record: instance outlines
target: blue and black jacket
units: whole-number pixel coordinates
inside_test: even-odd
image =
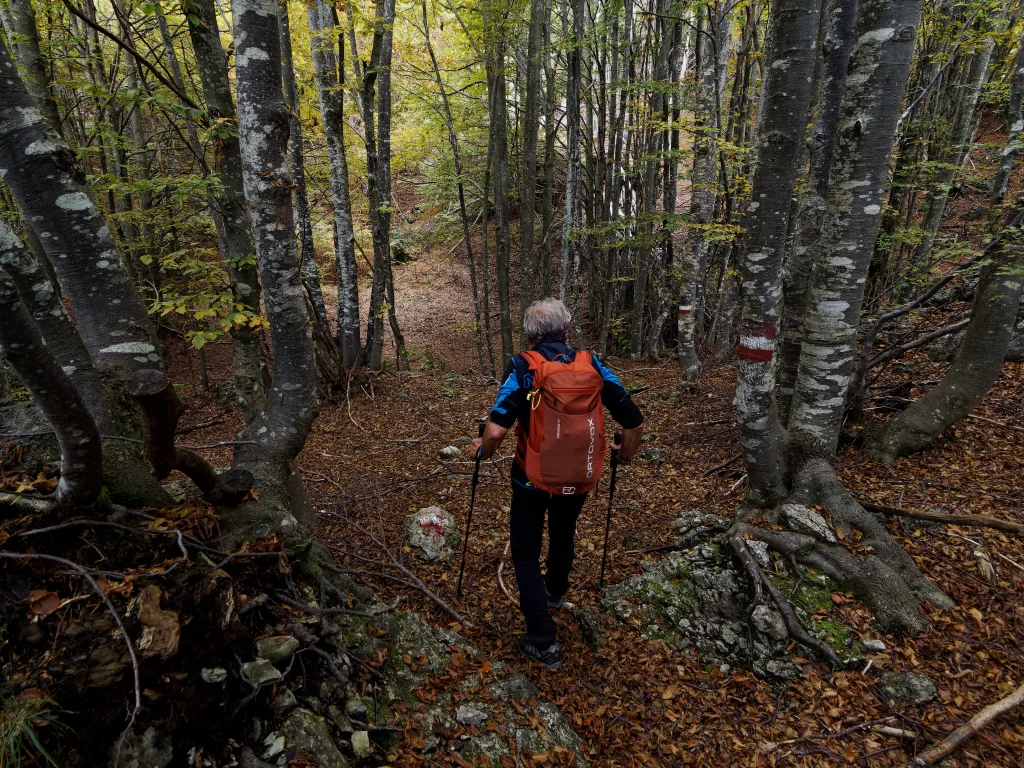
[[[511,473],[512,482],[529,487],[525,469],[525,440],[529,433],[531,410],[526,396],[532,388],[532,375],[528,361],[520,355],[514,355],[505,369],[496,402],[489,415],[490,421],[507,429],[519,422],[515,459]],[[629,394],[613,371],[599,360],[596,355],[592,355],[593,365],[603,379],[602,401],[616,422],[626,429],[638,428],[643,422],[643,416]],[[561,336],[549,336],[540,341],[532,348],[550,361],[572,362],[576,352],[570,349]]]

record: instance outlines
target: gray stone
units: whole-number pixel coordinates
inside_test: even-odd
[[[794,663],[790,661],[779,659],[771,659],[765,665],[765,669],[770,676],[781,679],[792,680],[797,680],[803,677],[802,669]]]
[[[357,758],[363,758],[368,757],[371,753],[371,745],[368,732],[363,730],[352,733],[351,741],[353,752]]]
[[[531,698],[539,693],[538,689],[521,674],[516,673],[494,683],[490,688],[493,695],[504,701],[513,700],[519,703]]]
[[[442,448],[439,452],[440,458],[444,460],[455,460],[461,457],[463,451],[458,447],[453,445]]]
[[[480,727],[488,719],[489,715],[488,711],[476,704],[471,703],[459,706],[456,713],[456,721],[465,726]]]
[[[117,765],[121,768],[166,768],[171,762],[173,758],[173,746],[154,727],[149,727],[143,733],[141,737],[133,730],[128,732],[120,744],[115,744],[110,753],[110,765],[114,766],[119,757]],[[118,757],[118,746],[120,746],[120,753]]]
[[[226,679],[228,674],[226,669],[218,667],[212,668],[202,668],[200,675],[202,680],[207,683],[214,684],[223,683]]]
[[[461,436],[454,441],[455,445],[464,446],[471,444],[472,440],[469,436]]]
[[[306,709],[296,708],[288,717],[281,729],[286,738],[286,746],[306,751],[312,754],[320,768],[347,768],[348,762],[336,747],[323,718]]]
[[[829,543],[838,543],[835,535],[829,525],[822,516],[805,506],[798,504],[785,504],[780,508],[783,518],[788,527],[795,531],[807,534]]]
[[[877,652],[882,652],[887,649],[886,645],[881,639],[871,639],[863,641],[863,644],[866,650]]]
[[[761,633],[779,642],[785,641],[788,637],[788,632],[783,618],[778,612],[765,604],[760,604],[752,611],[751,620],[755,628]]]
[[[264,744],[267,748],[263,755],[263,760],[270,760],[284,752],[286,739],[285,736],[273,731],[265,739]]]
[[[935,684],[927,675],[911,672],[885,675],[880,682],[879,686],[882,698],[887,701],[921,704],[936,699],[938,693]]]
[[[652,463],[660,464],[665,462],[665,460],[659,449],[652,446],[648,446],[643,448],[639,453],[639,458],[643,459]]]
[[[299,641],[294,637],[289,635],[280,635],[261,638],[257,642],[257,651],[260,658],[276,664],[289,660],[300,645]]]
[[[427,562],[439,562],[449,559],[458,549],[461,540],[456,519],[441,507],[432,506],[421,509],[407,518],[405,527],[406,543],[416,551],[420,558]]]
[[[366,704],[360,697],[354,697],[347,700],[345,707],[345,711],[348,716],[365,722],[368,711]]]
[[[242,665],[242,675],[252,686],[257,687],[261,685],[282,680],[281,672],[274,667],[270,662],[264,659],[258,659]]]
[[[769,568],[771,565],[768,544],[762,541],[752,539],[745,542],[748,549],[762,568]]]
[[[298,705],[297,699],[294,693],[289,689],[282,686],[275,698],[272,704],[272,709],[278,716],[282,716],[288,713]]]
[[[348,716],[336,706],[332,704],[327,706],[327,714],[331,721],[339,731],[346,733],[350,733],[356,730]]]

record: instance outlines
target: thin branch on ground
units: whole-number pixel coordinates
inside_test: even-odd
[[[1018,535],[1024,537],[1024,524],[1015,523],[984,515],[968,514],[950,514],[934,512],[908,510],[876,504],[861,500],[857,500],[866,510],[887,515],[952,525],[967,525],[991,528],[997,530]]]

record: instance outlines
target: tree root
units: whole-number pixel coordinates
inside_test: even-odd
[[[772,600],[782,615],[788,632],[793,639],[812,650],[827,660],[834,666],[841,666],[842,662],[833,649],[823,642],[811,636],[800,622],[790,601],[782,594],[757,562],[744,541],[739,535],[729,535],[728,542],[750,577],[755,589],[755,598],[750,611],[763,601],[763,590],[767,591]]]

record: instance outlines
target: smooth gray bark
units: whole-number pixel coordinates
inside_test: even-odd
[[[359,314],[358,284],[349,185],[347,154],[344,137],[344,93],[340,87],[343,83],[344,63],[343,37],[339,30],[332,7],[322,0],[318,0],[307,8],[311,38],[311,44],[319,103],[327,146],[334,220],[335,257],[338,277],[337,336],[342,352],[342,364],[347,370],[357,364],[360,348],[361,320]],[[332,39],[337,33],[341,56],[335,56]]]
[[[37,326],[21,300],[14,282],[4,270],[0,269],[0,341],[0,354],[12,368],[53,429],[61,450],[61,473],[55,493],[57,503],[62,506],[90,505],[99,497],[102,487],[102,453],[99,432],[86,405],[69,377],[50,353]]]
[[[3,178],[25,215],[40,228],[39,236],[73,310],[83,340],[95,365],[123,380],[142,367],[153,368],[163,363],[149,315],[124,267],[110,231],[90,195],[73,153],[53,132],[23,85],[5,46],[0,46],[0,166]]]
[[[567,129],[567,171],[565,197],[565,210],[562,228],[562,239],[560,281],[560,298],[572,310],[574,327],[579,328],[580,318],[580,263],[584,247],[585,235],[582,229],[582,206],[581,117],[580,113],[581,99],[582,59],[584,28],[584,0],[570,0],[572,15],[572,36],[568,42],[567,65],[566,125]]]
[[[959,354],[938,385],[889,422],[873,446],[873,457],[885,463],[929,447],[948,428],[970,414],[986,395],[1000,373],[1013,332],[1024,289],[1024,251],[1018,230],[1024,221],[1024,211],[1009,211],[999,247],[993,250],[979,280],[970,323]]]
[[[888,180],[888,166],[917,32],[922,0],[864,0],[861,4],[857,32],[837,134],[826,215],[822,230],[822,254],[814,265],[809,291],[804,334],[788,425],[791,442],[804,452],[824,456],[833,456],[838,443],[847,390],[855,362],[858,330],[866,280],[880,222]]]
[[[787,422],[803,337],[803,326],[807,303],[807,292],[812,266],[820,258],[821,238],[821,223],[824,218],[838,121],[845,91],[848,68],[853,45],[859,5],[858,0],[834,0],[829,9],[822,52],[823,60],[817,115],[810,139],[810,171],[807,186],[798,203],[791,248],[784,263],[784,302],[780,349],[780,407],[783,423]]]
[[[520,212],[520,318],[525,317],[526,309],[535,297],[536,274],[537,266],[534,251],[536,222],[537,174],[537,158],[541,97],[541,78],[543,25],[547,7],[545,0],[531,0],[527,40],[526,89],[525,109],[523,121],[523,159],[521,173]],[[520,343],[525,346],[526,340],[525,331],[521,330]]]
[[[975,115],[981,92],[987,78],[989,62],[995,41],[990,38],[982,44],[981,49],[974,53],[964,74],[964,81],[957,84],[955,97],[957,106],[946,145],[940,156],[941,169],[933,180],[933,187],[922,226],[923,232],[921,241],[916,249],[915,258],[921,268],[928,261],[935,243],[951,189],[963,157],[970,147],[975,125]]]
[[[327,323],[327,312],[314,250],[312,225],[306,187],[302,127],[292,55],[291,37],[287,3],[283,3],[279,10],[279,29],[285,102],[290,112],[289,151],[290,165],[294,188],[293,192],[304,284],[319,322]]]
[[[296,245],[287,148],[290,114],[283,100],[277,0],[235,0],[233,6],[236,46],[239,133],[244,182],[274,354],[274,373],[265,406],[244,431],[247,439],[257,444],[239,447],[235,466],[250,470],[263,494],[270,496],[259,506],[284,533],[292,533],[297,520],[307,526],[313,521],[302,514],[306,508],[292,462],[304,445],[315,414],[315,351],[301,277],[301,265]]]
[[[1024,30],[1022,30],[1012,72],[1011,96],[1007,111],[1008,129],[1006,144],[1000,157],[1000,165],[993,179],[990,198],[992,205],[999,205],[1008,192],[1010,174],[1015,166],[1017,157],[1020,153],[1020,146],[1021,135],[1024,130],[1024,78]]]
[[[820,11],[818,3],[786,0],[774,4],[770,21],[770,65],[766,67],[755,143],[757,156],[746,219],[746,242],[738,264],[742,286],[741,339],[736,353],[739,359],[739,381],[736,398],[742,451],[748,470],[748,501],[760,506],[770,506],[785,496],[783,434],[775,401],[775,374],[773,362],[781,307],[783,248],[798,170],[799,144],[803,141],[805,122],[812,96]]]
[[[41,53],[37,23],[31,0],[8,0],[8,13],[4,15],[4,25],[8,38],[14,45],[16,57],[25,71],[24,85],[32,95],[44,117],[49,121],[50,127],[60,135],[64,135],[56,101],[50,91],[50,80],[45,60]]]
[[[260,284],[256,268],[256,258],[243,186],[242,166],[235,110],[229,82],[226,55],[220,40],[217,11],[213,0],[188,0],[185,10],[209,119],[214,126],[223,126],[215,143],[216,152],[215,166],[219,171],[222,188],[214,204],[223,220],[227,252],[221,254],[231,281],[234,299],[253,313],[260,313]],[[235,400],[248,417],[261,409],[265,396],[261,372],[259,338],[245,326],[232,330]]]

